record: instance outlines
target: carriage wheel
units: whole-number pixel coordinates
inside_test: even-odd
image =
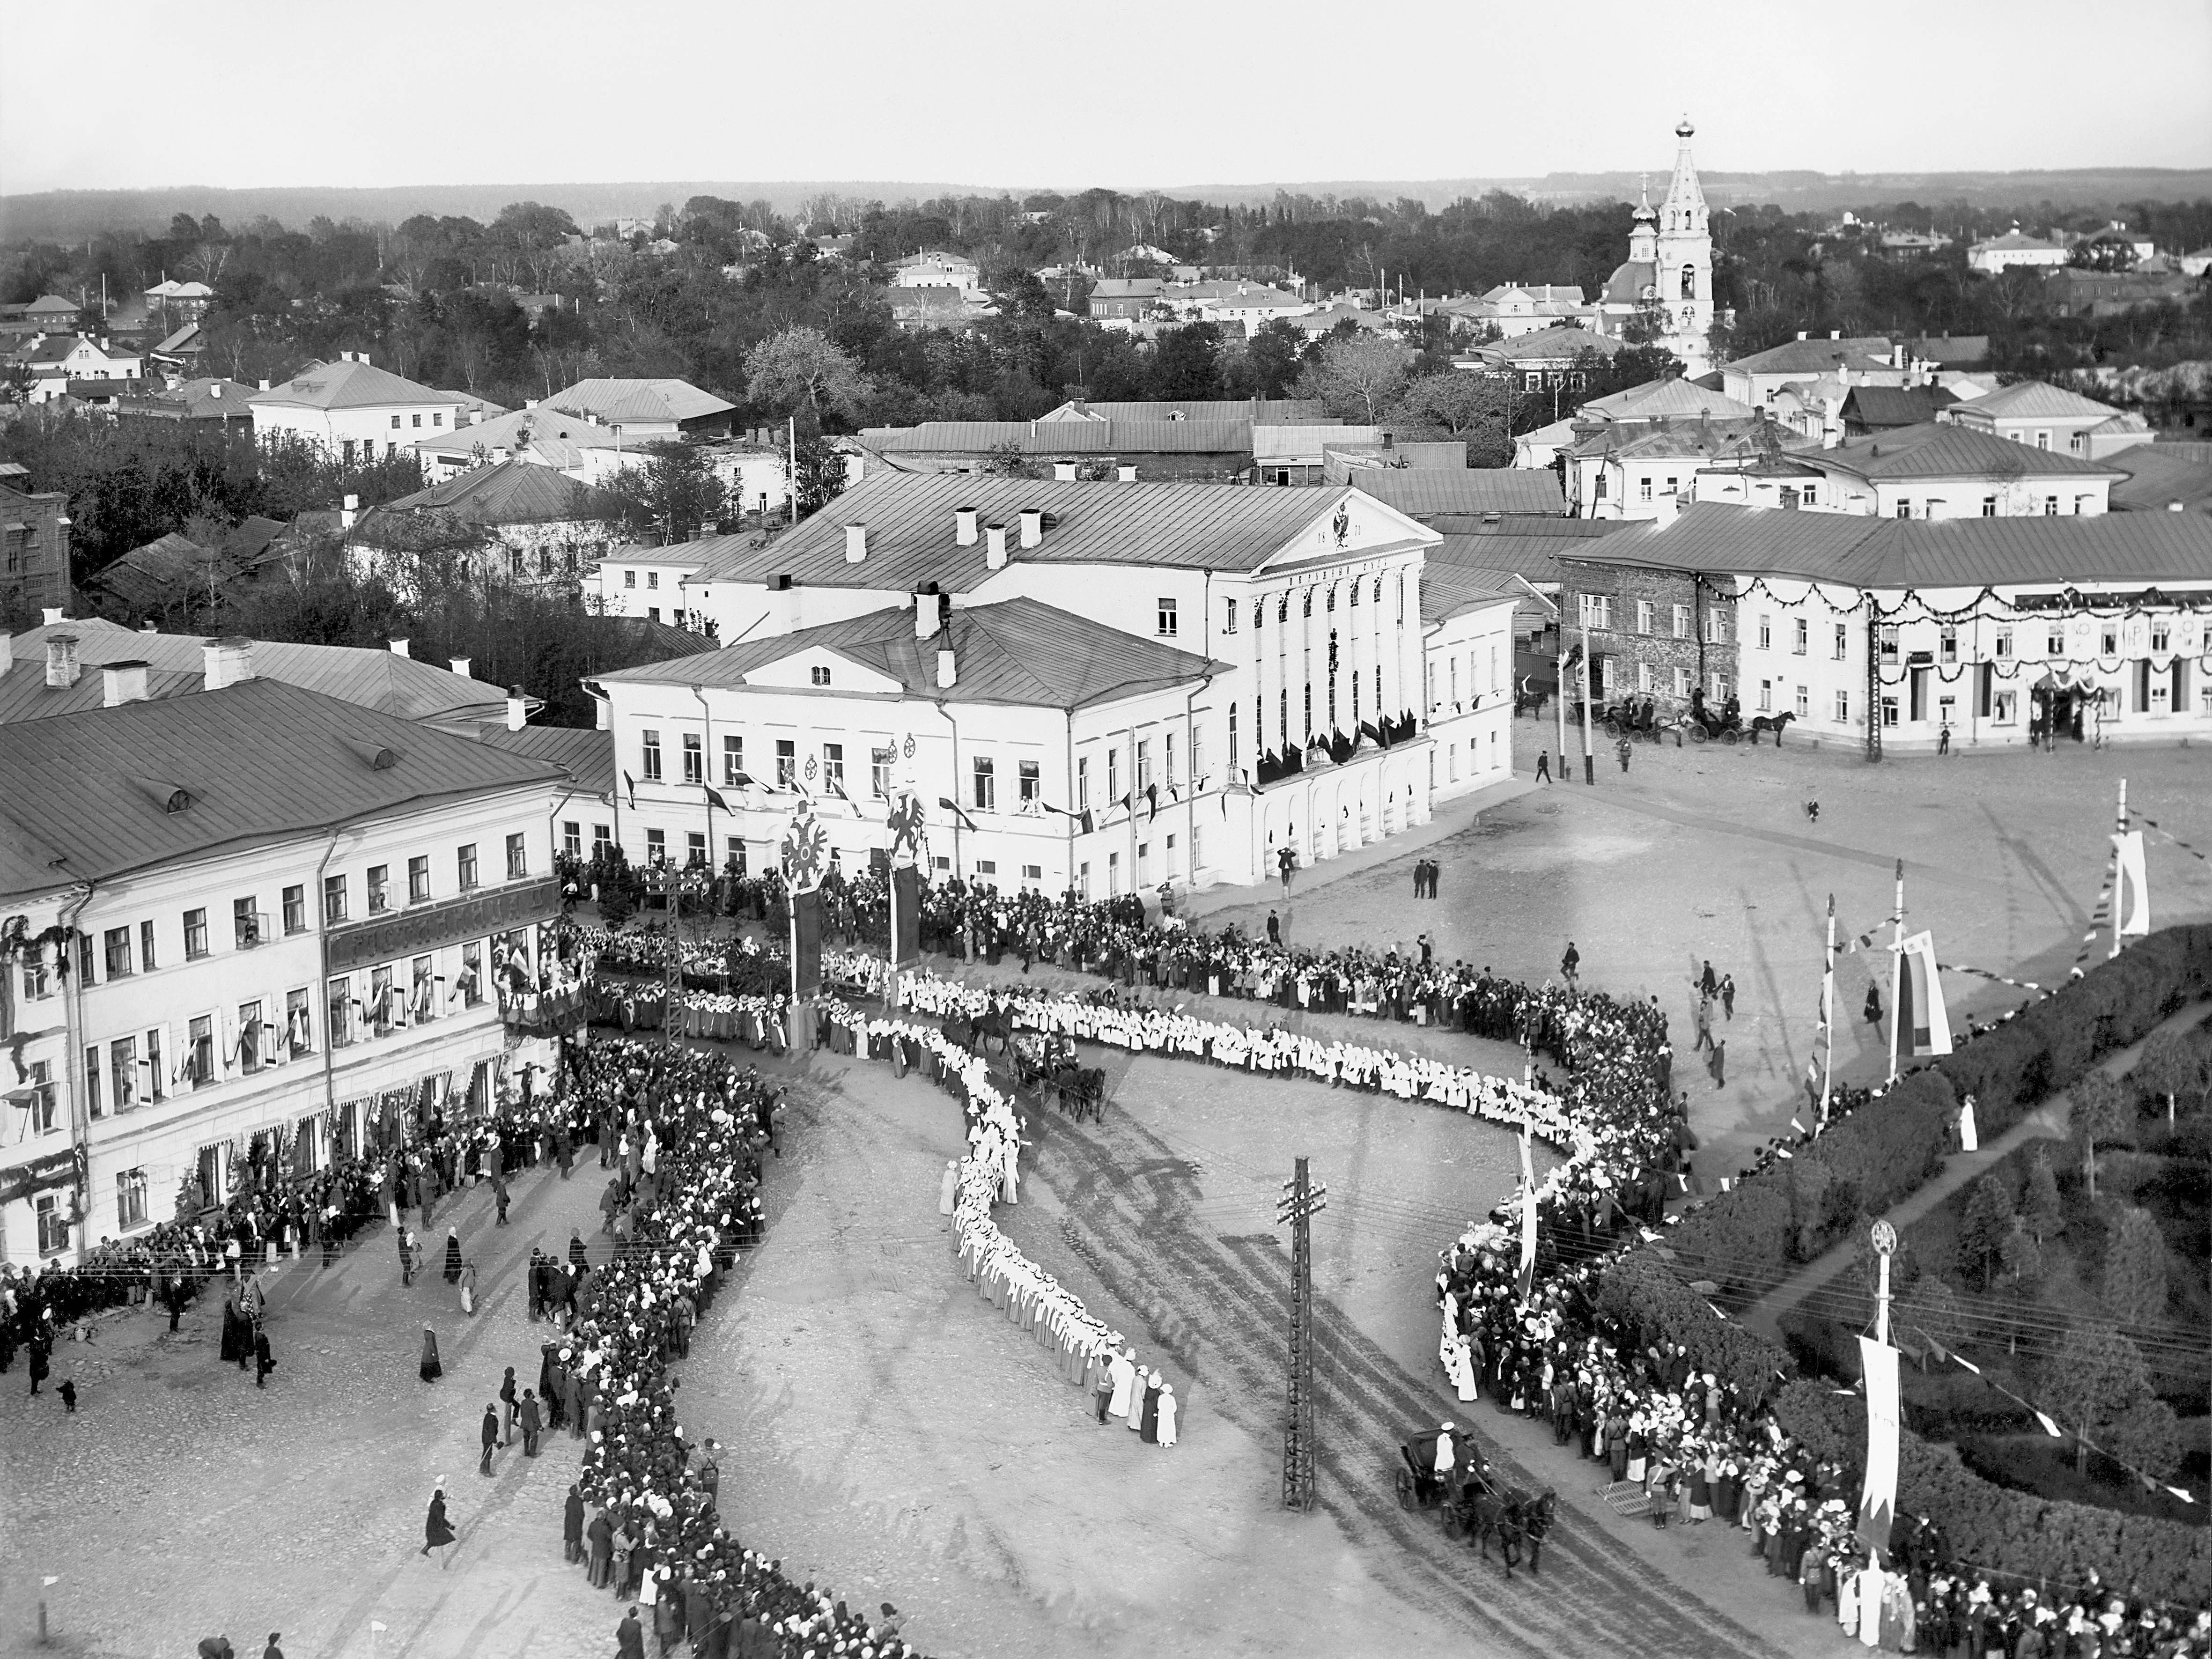
[[[1619,720],[1608,716],[1603,722],[1603,729],[1608,738],[1618,738],[1621,733]]]
[[[1740,739],[1740,732],[1735,728],[1731,727],[1723,732],[1723,740],[1729,746],[1736,746]]]
[[[1409,1470],[1401,1468],[1396,1472],[1395,1488],[1398,1503],[1402,1510],[1412,1512],[1418,1507],[1415,1497],[1413,1479]]]
[[[1692,744],[1702,744],[1709,741],[1710,734],[1703,726],[1692,723],[1688,728],[1689,738]]]

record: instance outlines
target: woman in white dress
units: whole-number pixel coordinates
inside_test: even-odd
[[[1473,1402],[1480,1398],[1471,1362],[1470,1346],[1465,1336],[1453,1333],[1447,1367],[1461,1403]]]
[[[1158,1443],[1164,1447],[1176,1445],[1177,1438],[1177,1402],[1171,1385],[1163,1383],[1157,1407]]]

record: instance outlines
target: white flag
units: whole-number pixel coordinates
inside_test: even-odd
[[[1897,1349],[1863,1336],[1859,1339],[1867,1393],[1868,1436],[1864,1480],[1858,1517],[1858,1533],[1871,1547],[1887,1553],[1894,1516],[1899,1457],[1899,1374]]]
[[[2113,913],[2118,919],[2117,932],[2119,937],[2148,936],[2150,931],[2145,845],[2142,831],[2133,830],[2112,836],[2111,839],[2117,853],[2118,883],[2113,902]]]
[[[1893,1017],[1898,1024],[1898,1054],[1917,1056],[1949,1054],[1954,1049],[1929,931],[1925,930],[1905,938],[1897,947],[1899,963]]]

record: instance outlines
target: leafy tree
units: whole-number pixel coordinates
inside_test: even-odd
[[[1898,1302],[1893,1318],[1899,1329],[1950,1350],[1960,1346],[1966,1333],[1967,1311],[1965,1303],[1945,1279],[1933,1273],[1922,1275]]]
[[[844,455],[827,436],[801,432],[797,441],[797,501],[800,517],[810,516],[842,492],[848,482]]]
[[[1210,323],[1198,323],[1162,331],[1157,340],[1152,363],[1152,383],[1154,395],[1164,399],[1201,400],[1216,399],[1222,396],[1222,336],[1218,325]]]
[[[607,508],[635,534],[656,529],[672,542],[685,539],[694,529],[714,526],[727,510],[726,489],[714,471],[709,455],[694,446],[678,441],[645,446],[646,465],[617,472],[604,488]]]
[[[1961,1259],[1977,1266],[1984,1291],[1990,1285],[2000,1249],[2016,1222],[2015,1207],[2008,1186],[1993,1173],[1984,1175],[1973,1185],[1960,1225],[1959,1249]]]
[[[2205,1086],[2204,1057],[2188,1038],[2172,1031],[2156,1032],[2146,1042],[2131,1075],[2132,1082],[2147,1095],[2165,1097],[2168,1127],[2174,1123],[2176,1098],[2180,1096],[2201,1097]]]
[[[1999,1254],[2005,1273],[2004,1293],[2011,1315],[2008,1328],[2008,1352],[2016,1352],[2019,1328],[2039,1299],[2046,1269],[2042,1250],[2024,1224],[2016,1218],[1999,1246]]]
[[[804,405],[819,422],[826,410],[849,420],[855,415],[868,390],[866,380],[854,359],[817,328],[793,324],[769,336],[746,353],[744,362],[750,397],[757,405],[787,414]]]
[[[1325,341],[1308,363],[1297,383],[1297,395],[1319,399],[1328,411],[1356,424],[1378,424],[1384,410],[1395,403],[1406,383],[1407,354],[1402,346],[1376,335],[1357,332]]]
[[[2121,1209],[2107,1239],[2103,1279],[2105,1310],[2120,1324],[2136,1326],[2150,1325],[2162,1318],[2168,1296],[2166,1245],[2155,1218],[2142,1208],[2130,1205]]]
[[[1269,319],[1255,331],[1245,346],[1244,361],[1254,380],[1256,396],[1273,400],[1285,398],[1299,374],[1304,338],[1294,324],[1283,318]]]
[[[2076,1472],[2086,1473],[2089,1443],[2104,1441],[2111,1426],[2152,1396],[2148,1376],[2140,1352],[2111,1322],[2093,1320],[2069,1329],[2056,1356],[2041,1366],[2038,1390],[2042,1406],[2076,1435]]]
[[[2063,1211],[2053,1170],[2045,1151],[2039,1147],[2031,1161],[2020,1210],[2021,1217],[2039,1245],[2057,1236],[2063,1227]]]
[[[1417,378],[1407,386],[1397,406],[1398,417],[1439,426],[1454,436],[1470,435],[1479,428],[1493,426],[1502,428],[1511,401],[1503,385],[1485,375],[1450,369]]]
[[[2148,1395],[2131,1402],[2127,1408],[2106,1425],[2103,1444],[2116,1457],[2135,1467],[2152,1480],[2165,1480],[2179,1468],[2183,1459],[2183,1443],[2177,1414],[2163,1400]]]
[[[2082,1148],[2089,1198],[2094,1201],[2096,1195],[2096,1149],[2099,1145],[2132,1144],[2134,1138],[2134,1102],[2118,1082],[2100,1070],[2093,1070],[2073,1086],[2071,1127]]]

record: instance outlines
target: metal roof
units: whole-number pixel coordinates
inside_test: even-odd
[[[1887,430],[1914,426],[1934,420],[1937,411],[1958,403],[1957,394],[1939,386],[1892,387],[1860,385],[1850,387],[1841,410],[1847,424],[1854,422],[1869,428]]]
[[[1513,572],[1474,565],[1431,562],[1424,566],[1420,587],[1421,619],[1425,627],[1433,626],[1467,611],[1500,603],[1512,605],[1526,595],[1511,580]]]
[[[1439,573],[1459,568],[1486,573],[1495,579],[1516,574],[1535,585],[1556,583],[1560,580],[1559,556],[1574,552],[1579,543],[1554,537],[1504,534],[1449,534],[1438,546],[1427,550],[1423,570],[1424,605],[1429,581]]]
[[[548,765],[264,678],[212,691],[0,726],[0,775],[9,778],[0,822],[13,821],[22,838],[63,849],[60,869],[22,860],[0,842],[0,892],[46,891],[64,882],[102,879],[246,844],[299,836],[444,799],[529,785],[556,775]],[[165,810],[179,789],[187,797],[180,811]]]
[[[200,690],[204,678],[205,636],[130,629],[100,618],[64,620],[13,636],[11,665],[0,678],[0,725],[98,707],[102,700],[102,665],[138,660],[150,665],[149,694],[158,697]],[[505,718],[505,693],[501,688],[386,650],[255,640],[251,653],[255,677],[307,689],[368,711],[449,727]],[[76,685],[64,690],[46,687],[43,665],[49,636],[75,635],[82,673]]]
[[[945,592],[970,592],[988,580],[985,538],[965,548],[956,544],[954,508],[975,507],[981,523],[1007,526],[1016,562],[1119,564],[1231,571],[1253,571],[1304,529],[1328,514],[1346,493],[1342,489],[1267,489],[1205,483],[1068,483],[971,475],[883,472],[847,489],[827,508],[760,547],[750,533],[690,543],[701,562],[685,586],[759,582],[786,574],[804,586],[912,592],[933,580]],[[1018,513],[1032,507],[1053,516],[1038,547],[1018,547]],[[847,563],[845,525],[866,526],[866,558],[859,565]],[[1426,472],[1389,476],[1433,478],[1445,475]]]
[[[2198,514],[2143,513],[1911,520],[1697,503],[1682,507],[1672,525],[1632,538],[1613,538],[1578,547],[1565,556],[1575,562],[1616,563],[1729,574],[1766,574],[1887,589],[2148,583],[2212,583],[2212,519]]]
[[[482,446],[487,453],[497,448],[515,448],[522,428],[527,428],[534,442],[555,438],[584,449],[620,447],[622,437],[607,426],[553,409],[540,407],[513,411],[471,424],[464,422],[448,430],[428,434],[414,441],[410,447],[421,453],[441,452],[467,457],[473,447]]]
[[[499,726],[483,732],[480,740],[490,746],[558,768],[579,792],[605,798],[612,796],[617,778],[613,732],[607,729],[526,726],[517,732]]]
[[[401,405],[453,404],[454,398],[357,359],[313,364],[287,381],[251,395],[253,406],[303,407],[326,410]]]
[[[372,510],[364,519],[357,533],[362,540],[374,543],[374,526],[382,514],[435,510],[465,523],[482,525],[565,522],[592,516],[592,493],[586,486],[554,468],[517,458],[506,462],[479,467]]]
[[[1846,441],[1831,448],[1796,452],[1802,460],[1869,480],[2111,477],[2114,470],[2079,457],[2040,450],[1954,421],[1930,421]]]
[[[736,405],[677,378],[627,379],[599,377],[584,380],[545,400],[543,408],[576,415],[596,414],[607,422],[678,422],[727,413]]]
[[[2137,445],[2106,458],[2105,465],[2130,476],[2110,489],[2110,505],[2116,511],[2166,511],[2171,501],[2180,501],[2185,512],[2202,513],[2212,510],[2212,464],[2169,452],[2167,445]]]
[[[894,608],[780,636],[745,641],[696,656],[615,672],[598,678],[609,682],[745,688],[745,675],[772,663],[817,649],[832,652],[900,684],[907,695],[957,703],[994,703],[1066,710],[1231,672],[1231,666],[1098,623],[1029,598],[952,611],[946,629],[927,639],[916,638],[910,608]],[[948,647],[955,653],[956,684],[948,689],[938,685],[939,651]]]
[[[1670,378],[1649,383],[1583,404],[1575,418],[1619,422],[1707,416],[1720,419],[1747,418],[1758,412],[1751,405],[1680,378]]]
[[[1133,420],[1136,421],[1188,420],[1243,421],[1258,425],[1278,424],[1329,423],[1334,421],[1319,400],[1253,398],[1222,400],[1089,401],[1071,399],[1038,418],[1041,424],[1079,420]]]
[[[2027,380],[1997,389],[1970,402],[1962,412],[1970,421],[1985,417],[2033,418],[2058,416],[2106,418],[2119,412],[2110,405],[2040,381]]]
[[[1449,469],[1375,467],[1353,469],[1348,476],[1350,485],[1407,514],[1419,515],[1436,514],[1480,514],[1492,512],[1557,515],[1565,509],[1559,477],[1548,469]]]
[[[1893,342],[1886,336],[1798,339],[1728,362],[1723,370],[1729,374],[1818,374],[1831,370],[1841,362],[1869,367],[1888,367]]]
[[[863,445],[884,453],[952,453],[980,455],[1012,445],[1033,457],[1249,453],[1254,446],[1254,426],[1243,417],[1224,419],[1061,419],[1031,422],[927,422],[915,427],[866,428],[859,435]]]

